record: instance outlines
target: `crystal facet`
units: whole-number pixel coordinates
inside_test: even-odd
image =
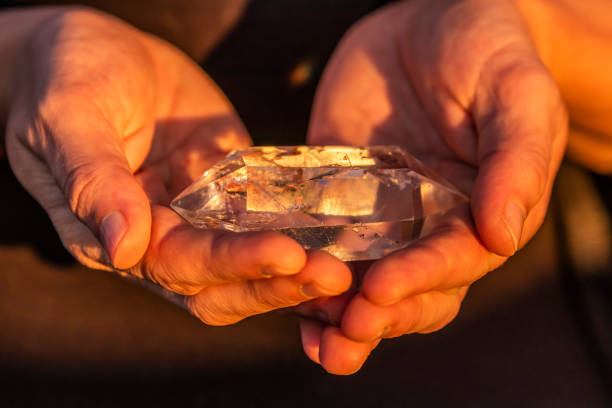
[[[323,249],[345,261],[375,259],[400,248],[430,231],[448,210],[468,200],[466,196],[398,146],[376,146],[364,147],[328,146],[322,147],[302,146],[280,147],[267,146],[247,148],[233,152],[207,171],[172,202],[171,207],[196,227],[237,231],[275,230],[294,238],[307,249]]]

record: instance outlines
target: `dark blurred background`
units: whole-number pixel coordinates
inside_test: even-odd
[[[230,327],[208,327],[139,286],[108,273],[86,269],[75,263],[62,247],[46,215],[21,188],[3,160],[0,170],[3,192],[0,243],[0,403],[4,406],[327,406],[610,406],[612,345],[611,186],[610,178],[594,176],[567,162],[558,180],[548,219],[532,242],[501,269],[491,273],[473,286],[457,319],[444,330],[428,335],[412,335],[382,342],[360,372],[350,377],[331,376],[307,360],[301,350],[296,319],[275,313],[252,318]],[[338,40],[353,22],[386,2],[371,0],[309,1],[305,0],[203,1],[139,1],[80,2],[99,6],[139,26],[171,40],[199,61],[231,99],[257,144],[303,144],[311,105],[319,75]]]

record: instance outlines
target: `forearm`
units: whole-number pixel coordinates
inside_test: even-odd
[[[568,153],[571,157],[594,170],[604,173],[612,173],[612,69],[612,28],[608,17],[612,14],[612,2],[605,0],[592,0],[588,2],[581,0],[515,0],[533,37],[542,58],[551,71],[559,86],[570,115],[571,127],[568,149]]]
[[[0,13],[0,63],[0,138],[4,140],[4,131],[8,114],[10,108],[15,80],[15,72],[20,68],[23,52],[26,48],[27,42],[29,37],[43,21],[62,11],[64,8],[54,7],[40,7],[38,8],[28,8],[8,10]]]

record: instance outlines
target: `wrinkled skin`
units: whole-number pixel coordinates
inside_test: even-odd
[[[18,65],[6,136],[7,153],[12,169],[22,184],[46,210],[67,249],[83,264],[94,268],[109,269],[147,279],[185,297],[185,306],[205,323],[216,325],[230,324],[248,316],[294,305],[321,296],[337,295],[349,288],[351,277],[348,267],[332,256],[321,252],[306,253],[296,242],[278,233],[237,234],[196,230],[186,223],[167,206],[171,198],[232,149],[250,144],[249,137],[228,101],[200,68],[175,48],[156,38],[145,34],[110,16],[82,9],[59,9],[58,13],[41,24],[31,36]]]
[[[331,373],[348,374],[357,371],[381,339],[412,333],[428,333],[442,328],[455,317],[470,284],[501,264],[532,237],[543,221],[550,195],[553,181],[564,151],[567,135],[567,117],[557,86],[541,61],[517,10],[510,0],[422,1],[397,3],[378,11],[359,22],[345,35],[327,67],[316,95],[309,131],[309,143],[315,145],[343,144],[354,145],[394,144],[403,146],[469,195],[471,205],[460,208],[429,236],[372,264],[364,275],[361,292],[333,299],[316,301],[317,307],[326,309],[330,320],[340,322],[337,326],[304,319],[301,326],[303,347],[307,355]]]
[[[105,15],[85,10],[65,10],[38,27],[24,51],[12,96],[6,140],[9,162],[20,181],[48,212],[65,246],[85,265],[143,277],[184,296],[189,310],[208,324],[229,324],[251,315],[310,301],[297,310],[307,315],[321,310],[333,326],[307,319],[301,324],[305,353],[331,373],[344,374],[357,371],[381,338],[437,330],[453,319],[470,284],[499,265],[529,240],[541,224],[566,140],[566,115],[555,84],[540,60],[513,4],[508,0],[412,1],[390,5],[359,22],[344,38],[326,70],[315,101],[309,133],[310,144],[401,144],[471,196],[471,205],[459,209],[430,236],[369,266],[359,291],[345,292],[352,280],[345,264],[322,252],[305,253],[294,241],[275,233],[245,234],[216,233],[192,229],[167,207],[169,199],[230,150],[250,143],[244,127],[223,95],[197,66],[173,47]]]

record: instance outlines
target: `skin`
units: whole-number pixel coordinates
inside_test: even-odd
[[[0,64],[0,118],[8,118],[6,147],[11,166],[22,184],[46,208],[64,244],[85,265],[143,277],[184,296],[189,310],[208,324],[228,324],[257,313],[299,304],[298,313],[319,318],[302,320],[302,340],[306,354],[330,373],[347,374],[357,371],[382,338],[439,330],[455,317],[470,284],[498,266],[531,238],[544,218],[553,180],[566,146],[568,117],[561,96],[567,104],[571,121],[570,154],[597,171],[611,171],[611,97],[597,90],[612,82],[606,68],[605,40],[610,38],[605,0],[592,0],[599,12],[588,11],[579,0],[456,0],[436,1],[414,0],[394,4],[363,19],[346,34],[326,69],[314,103],[309,138],[311,144],[401,144],[471,196],[471,204],[455,211],[427,238],[353,273],[363,275],[361,290],[347,289],[351,283],[350,270],[338,260],[319,251],[306,254],[295,242],[279,234],[230,234],[193,230],[167,207],[168,200],[230,150],[250,143],[247,133],[224,96],[197,66],[172,46],[108,16],[83,9],[34,9],[0,14],[0,57],[15,64]]]
[[[32,31],[12,39],[14,67],[4,109],[7,113],[6,150],[11,167],[21,183],[48,213],[66,248],[83,264],[93,268],[108,269],[146,279],[185,297],[185,306],[205,323],[213,325],[231,324],[251,315],[291,306],[322,296],[336,295],[345,291],[351,283],[350,271],[341,261],[323,252],[306,253],[296,242],[281,234],[269,232],[241,234],[194,229],[168,207],[169,200],[230,151],[250,144],[249,136],[227,99],[199,67],[174,47],[155,37],[143,33],[110,16],[85,9],[53,9],[47,11]],[[27,11],[2,16],[12,22],[32,19]]]
[[[394,4],[363,19],[347,33],[335,52],[325,72],[316,95],[309,131],[309,143],[362,145],[381,144],[402,145],[469,195],[472,205],[459,209],[427,237],[372,264],[365,274],[360,292],[347,300],[342,313],[335,316],[340,327],[309,321],[302,323],[302,338],[306,354],[330,373],[349,374],[358,370],[380,339],[411,333],[426,333],[440,329],[455,317],[470,284],[501,264],[532,237],[543,221],[554,178],[565,149],[567,133],[567,116],[558,87],[540,57],[519,11],[511,1],[466,0],[462,1],[413,1]]]

